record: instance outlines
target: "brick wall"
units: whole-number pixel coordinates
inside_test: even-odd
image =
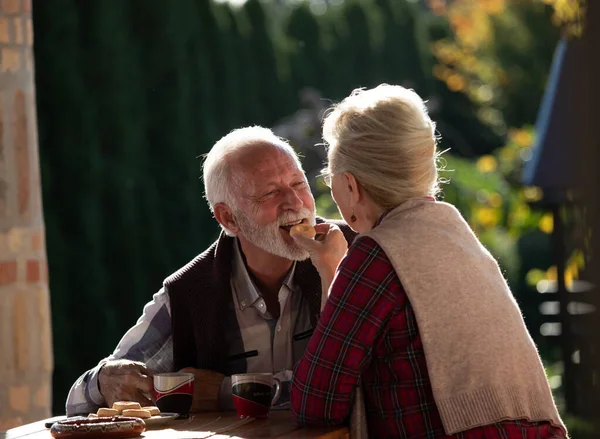
[[[31,0],[0,0],[0,431],[50,416],[51,404],[51,378],[53,366],[49,296],[38,155],[35,103],[34,72],[32,48],[33,36],[31,14]]]

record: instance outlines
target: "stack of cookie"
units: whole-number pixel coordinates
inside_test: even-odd
[[[142,408],[140,404],[136,402],[126,401],[120,401],[113,404],[112,408],[99,408],[96,414],[92,413],[87,416],[91,418],[96,417],[112,417],[116,416],[135,417],[145,419],[154,416],[160,415],[160,411],[157,407],[151,406],[144,407]]]

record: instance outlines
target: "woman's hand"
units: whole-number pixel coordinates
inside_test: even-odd
[[[311,261],[319,273],[321,279],[323,291],[326,299],[326,294],[333,279],[337,268],[341,260],[346,254],[348,247],[347,241],[338,226],[326,223],[314,225],[317,234],[315,239],[311,239],[299,234],[292,237],[298,245],[309,253]]]

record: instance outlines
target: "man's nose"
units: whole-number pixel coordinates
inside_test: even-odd
[[[302,200],[294,189],[290,188],[286,190],[285,199],[285,208],[287,209],[298,210],[302,208],[304,204]]]

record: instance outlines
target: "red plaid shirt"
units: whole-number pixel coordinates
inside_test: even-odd
[[[300,424],[313,426],[343,424],[349,419],[354,389],[360,381],[363,385],[369,432],[370,437],[496,439],[518,438],[522,439],[565,438],[565,431],[546,422],[507,421],[492,425],[476,428],[451,436],[446,435],[434,400],[422,344],[413,310],[399,279],[384,251],[373,239],[365,237],[357,239],[341,262],[320,320],[302,359],[297,363],[291,387],[291,402],[293,414]]]

